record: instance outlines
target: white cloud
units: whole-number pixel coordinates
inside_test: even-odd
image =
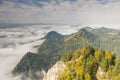
[[[46,25],[48,26],[44,25],[35,25],[31,27],[28,26],[19,28],[4,29],[0,29],[0,36],[5,35],[3,36],[7,36],[4,38],[0,38],[0,43],[1,41],[0,46],[1,46],[0,49],[0,80],[22,80],[20,75],[16,76],[18,77],[13,78],[13,75],[11,73],[14,68],[21,59],[26,53],[30,51],[30,52],[37,53],[37,49],[39,48],[34,48],[34,47],[39,45],[45,40],[40,40],[40,38],[43,38],[48,32],[52,31],[56,31],[60,33],[65,35],[73,33],[79,31],[77,30],[81,28],[79,27],[72,27],[72,29],[70,25]],[[7,46],[5,47],[1,47],[4,46],[6,44],[7,42]],[[13,44],[8,44],[9,42],[11,43],[11,42],[15,44]],[[17,45],[13,46],[12,45],[16,44]],[[23,43],[24,41],[24,44],[19,44],[22,43]],[[21,37],[19,36],[22,35]]]
[[[112,26],[116,25],[120,27],[120,22],[119,24],[120,18],[120,1],[118,0],[109,0],[108,3],[104,4],[102,4],[98,1],[94,0],[76,0],[76,2],[72,2],[60,0],[60,4],[58,4],[54,1],[53,1],[50,3],[44,2],[40,2],[44,5],[43,7],[31,6],[20,3],[10,2],[4,2],[4,3],[0,8],[0,18],[1,16],[0,22],[4,22],[19,23],[56,23],[73,24],[81,24],[85,25],[100,26],[107,26],[114,27]],[[15,5],[18,5],[19,3],[20,8],[14,8]],[[7,13],[4,13],[5,12]]]

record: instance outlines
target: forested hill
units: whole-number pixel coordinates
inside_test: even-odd
[[[47,35],[42,39],[46,39],[47,41],[58,40],[62,40],[64,36],[60,34],[55,31],[50,31],[52,32],[48,32]]]
[[[59,35],[59,40],[57,36],[56,38],[56,35],[57,33],[58,36],[58,33],[57,32],[53,32],[53,31],[47,34],[47,38],[49,34],[51,36],[53,37],[54,35],[54,39],[48,40],[50,39],[46,39],[42,45],[40,46],[38,50],[39,52],[39,56],[41,56],[45,57],[45,61],[47,61],[48,63],[48,60],[50,64],[53,64],[61,58],[62,56],[63,55],[68,53],[79,48],[81,48],[85,45],[89,45],[96,48],[99,47],[99,42],[97,41],[99,41],[97,37],[98,36],[96,36],[93,34],[84,29],[79,30],[77,33],[76,33],[66,36],[63,37],[63,36],[59,34]],[[56,34],[54,34],[52,33],[56,33]],[[46,38],[46,36],[44,37]]]
[[[109,51],[113,53],[113,52],[117,52],[117,56],[119,53],[118,53],[120,49],[119,44],[120,44],[119,39],[119,31],[115,31],[114,33],[109,33],[113,30],[109,30],[108,28],[107,33],[105,28],[105,31],[103,27],[102,31],[104,31],[104,33],[102,33],[99,35],[97,34],[99,34],[101,30],[97,29],[88,29],[84,28],[85,29],[81,29],[77,32],[73,34],[65,36],[58,33],[54,31],[48,33],[44,38],[45,39],[46,39],[39,47],[38,49],[38,53],[31,56],[37,55],[37,58],[35,57],[27,59],[28,58],[24,58],[26,55],[24,56],[22,60],[18,63],[14,70],[13,69],[14,74],[19,73],[32,71],[41,70],[43,69],[47,71],[51,66],[61,59],[61,58],[64,54],[68,54],[73,51],[79,48],[81,48],[85,46],[86,45],[88,45],[96,49],[101,48],[101,49]],[[34,65],[38,65],[38,64],[41,66],[37,66],[37,68],[33,66],[34,67],[30,67],[34,64],[29,63],[33,60],[35,61]],[[26,60],[28,64],[26,64],[25,65]],[[97,32],[95,32],[95,30],[99,31]],[[23,64],[24,63],[25,64],[24,65],[21,65]],[[27,56],[29,56],[28,54]],[[27,66],[28,65],[30,66]],[[24,70],[23,68],[24,67]],[[23,63],[22,62],[21,64],[22,61]]]
[[[95,51],[95,49],[88,46],[81,49],[78,49],[68,54],[63,56],[61,59],[61,61],[63,61],[67,68],[66,68],[62,70],[59,70],[63,72],[58,73],[59,75],[58,79],[52,79],[55,80],[67,80],[65,79],[70,80],[119,80],[120,78],[120,59],[115,57],[115,55],[112,55],[110,52],[101,50],[102,49],[96,49]]]
[[[113,53],[116,53],[117,56],[120,56],[120,45],[119,47],[120,43],[120,30],[115,29],[111,29],[103,27],[95,29],[95,28],[86,27],[85,29],[91,33],[97,36],[98,36],[98,38],[100,42],[99,41],[100,45],[99,47],[104,50],[108,50]]]

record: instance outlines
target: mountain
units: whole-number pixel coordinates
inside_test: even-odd
[[[64,41],[64,36],[54,31],[52,31],[48,33],[44,38],[45,40],[42,45],[39,46],[38,51],[38,55],[42,57],[44,62],[46,63],[44,64],[48,64],[45,66],[47,71],[48,67],[49,69],[51,65],[52,66],[55,62],[59,60],[63,52],[62,52]]]
[[[88,26],[87,26],[83,28],[88,31],[95,29]]]
[[[119,61],[120,59],[118,59],[113,55],[110,53],[106,51],[103,51],[100,49],[95,50],[94,48],[88,46],[81,49],[78,49],[62,57],[61,60],[56,63],[53,67],[49,69],[47,73],[43,79],[44,80],[119,80],[120,76],[120,63]]]
[[[28,67],[34,64],[30,62],[32,61],[32,57],[30,57],[24,58],[26,55],[22,58],[22,59],[17,65],[13,71],[13,75],[15,73],[20,74],[24,72],[29,72],[29,70],[33,72],[36,72],[38,70],[43,70],[48,71],[48,69],[52,67],[56,62],[60,60],[62,56],[66,54],[66,55],[71,53],[75,50],[79,49],[85,46],[90,46],[94,48],[95,49],[101,48],[101,49],[109,51],[113,53],[114,52],[118,53],[120,51],[119,46],[120,42],[119,41],[120,37],[118,36],[119,30],[113,30],[105,28],[99,29],[88,29],[87,27],[87,31],[85,28],[81,29],[77,32],[73,34],[65,36],[58,33],[54,31],[48,33],[43,39],[45,39],[45,41],[40,45],[38,49],[38,53],[33,55],[32,55],[34,59],[35,64],[33,65],[39,65],[39,66]],[[76,57],[78,57],[81,55],[75,54]],[[25,62],[29,64],[30,65],[24,64],[22,64]],[[69,57],[65,57],[65,58],[69,60]],[[27,65],[28,68],[26,69],[24,69]],[[19,69],[23,69],[23,70],[19,70]],[[36,55],[36,57],[33,56]],[[28,58],[30,59],[28,60],[27,58]],[[29,62],[26,62],[27,61]],[[25,66],[22,66],[23,65]]]
[[[99,48],[103,49],[104,50],[108,50],[112,52],[112,53],[116,53],[117,56],[120,56],[119,51],[120,53],[120,46],[119,48],[120,42],[120,35],[119,37],[120,30],[105,28],[106,27],[102,27],[100,28],[89,30],[87,29],[89,32],[93,34],[98,36],[99,44],[100,42]]]
[[[50,63],[49,66],[54,64],[56,61],[60,60],[60,59],[63,55],[68,53],[76,49],[83,47],[85,45],[91,45],[93,47],[99,46],[99,43],[97,39],[97,36],[93,35],[95,34],[92,34],[84,29],[79,30],[77,33],[76,33],[63,37],[59,39],[53,39],[44,41],[42,45],[40,46],[38,50],[39,52],[39,56],[43,56],[47,58],[45,60],[49,62]],[[54,35],[56,34],[52,34],[52,36]],[[59,36],[61,36],[60,34]],[[95,43],[97,44],[94,44]]]
[[[17,75],[21,74],[21,80],[42,80],[44,75],[44,71],[42,69],[46,70],[46,68],[44,66],[48,65],[47,64],[46,65],[43,59],[44,58],[40,58],[43,57],[38,55],[38,54],[30,52],[26,53],[28,54],[25,54],[18,64],[16,66],[12,72],[12,74],[16,75],[14,76],[19,76]]]
[[[97,41],[97,36],[96,36],[93,34],[92,34],[86,30],[84,29],[82,29],[80,30],[76,33],[66,36],[64,36],[54,31],[48,33],[44,38],[45,40],[42,45],[39,46],[38,50],[38,54],[34,54],[29,57],[29,53],[24,56],[20,62],[18,64],[13,71],[15,73],[20,73],[25,72],[29,70],[30,70],[34,71],[39,69],[40,70],[44,69],[45,70],[47,71],[50,67],[54,64],[65,54],[75,50],[76,49],[83,47],[85,45],[90,45],[94,47],[98,46],[99,44],[94,44],[95,41],[97,43],[98,39]],[[31,61],[34,60],[36,65],[40,64],[39,65],[39,66],[28,67],[29,66],[33,65],[32,64]],[[28,63],[30,65],[28,65],[24,63]],[[25,65],[23,66],[20,65]],[[25,56],[27,55],[27,57]],[[27,69],[25,68],[27,67]],[[35,67],[35,70],[34,69]]]
[[[101,27],[102,28],[97,28],[93,29],[95,28],[91,29],[87,29],[88,31],[92,33],[97,35],[98,36],[107,36],[111,34],[118,34],[116,33],[120,32],[120,30],[113,29],[109,28]],[[86,30],[86,27],[85,28]]]
[[[38,54],[33,53],[29,52],[28,53],[24,55],[20,62],[18,63],[13,72],[15,75],[17,71],[18,75],[20,73],[30,71],[34,71],[38,70],[41,66],[40,67],[41,62],[39,61],[41,61],[38,55]]]
[[[47,35],[42,39],[45,39],[51,41],[55,40],[59,40],[63,39],[64,36],[54,31],[50,31],[52,32],[48,32]]]
[[[71,50],[75,50],[79,48],[81,48],[86,45],[89,45],[95,48],[98,48],[99,46],[99,41],[97,36],[89,32],[85,29],[80,29],[78,32],[69,36],[64,39],[64,43],[66,52],[70,51]]]

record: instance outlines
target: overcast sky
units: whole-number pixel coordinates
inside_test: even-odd
[[[47,23],[64,24],[79,24],[91,26],[104,26],[115,27],[119,27],[120,29],[120,0],[0,0],[0,23]]]

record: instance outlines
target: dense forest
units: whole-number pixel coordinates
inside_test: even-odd
[[[61,60],[61,61],[65,62],[65,63],[67,67],[68,68],[64,70],[59,77],[59,80],[119,80],[120,78],[120,59],[116,58],[116,56],[115,55],[110,53],[111,52],[100,50],[102,49],[96,49],[92,48],[89,46],[85,47],[81,49],[78,49],[68,54],[63,56]]]

